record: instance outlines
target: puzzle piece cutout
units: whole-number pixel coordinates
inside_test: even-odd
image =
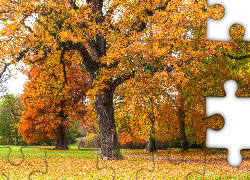
[[[238,24],[242,25],[245,29],[245,34],[243,38],[244,41],[250,41],[250,25],[249,20],[245,17],[250,17],[249,5],[249,1],[247,0],[208,0],[208,6],[216,5],[217,4],[222,5],[225,9],[225,13],[223,18],[219,20],[215,20],[211,18],[207,18],[207,35],[206,39],[208,40],[223,41],[230,41],[229,31],[231,26],[234,24]]]
[[[23,151],[23,148],[34,148],[32,147],[21,147],[19,150],[21,153],[22,158],[21,159],[18,163],[13,161],[12,158],[10,158],[12,150],[11,147],[0,147],[2,149],[7,149],[5,148],[9,149],[9,151],[7,155],[7,163],[13,166],[18,166],[22,165],[25,161],[25,155]],[[28,179],[31,179],[32,174],[34,174],[38,172],[43,174],[47,174],[48,172],[48,165],[47,160],[46,153],[44,150],[45,156],[45,161],[46,171],[44,172],[40,170],[34,170],[29,173]],[[9,176],[4,173],[2,173],[2,177],[3,176],[8,180],[10,180]],[[29,164],[27,165],[32,166],[33,166],[35,165]],[[4,165],[2,161],[1,164],[2,165]]]
[[[236,98],[235,94],[237,90],[237,84],[234,80],[230,80],[224,83],[224,88],[226,92],[226,97],[206,97],[206,113],[207,117],[208,117],[214,114],[220,114],[225,118],[225,123],[221,131],[214,131],[210,129],[207,129],[206,147],[213,148],[228,148],[228,155],[227,159],[229,164],[234,167],[239,166],[242,161],[240,150],[243,149],[250,149],[250,143],[248,143],[248,137],[250,137],[250,130],[249,132],[250,123],[249,116],[250,98]],[[237,134],[233,132],[237,131]]]

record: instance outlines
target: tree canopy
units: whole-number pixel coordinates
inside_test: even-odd
[[[120,1],[116,0],[110,1],[97,0],[78,1],[66,0],[62,1],[50,0],[43,2],[31,0],[26,1],[3,1],[0,10],[0,21],[3,26],[0,31],[1,40],[0,47],[0,57],[5,58],[7,63],[2,63],[1,73],[10,64],[14,64],[22,61],[34,69],[54,65],[56,73],[48,67],[43,73],[31,71],[35,77],[43,79],[46,83],[40,86],[51,87],[47,90],[39,87],[37,93],[49,93],[58,98],[52,103],[59,103],[60,99],[69,90],[70,72],[68,64],[73,68],[80,63],[80,72],[88,74],[90,89],[87,94],[95,110],[101,139],[101,159],[115,159],[120,157],[115,117],[120,115],[115,115],[114,94],[122,94],[124,90],[118,88],[123,84],[133,91],[126,83],[140,83],[144,90],[137,90],[142,96],[127,98],[128,103],[135,97],[138,103],[125,107],[129,110],[137,109],[146,114],[139,123],[146,125],[150,121],[151,130],[156,128],[152,126],[163,124],[163,119],[173,126],[178,127],[182,141],[183,149],[187,149],[187,140],[185,128],[189,126],[195,131],[205,131],[204,118],[204,95],[217,95],[222,92],[217,86],[230,76],[228,61],[233,59],[238,60],[250,57],[247,53],[249,45],[242,42],[242,30],[237,26],[231,28],[231,42],[206,41],[206,19],[216,13],[219,14],[215,18],[220,18],[224,10],[217,7],[208,8],[206,0],[195,0],[187,1],[177,0],[163,1],[159,0],[143,1]],[[163,92],[166,103],[157,104],[159,96],[154,96],[157,90]],[[176,95],[174,99],[170,97],[166,91],[165,86],[174,88]],[[33,102],[41,111],[47,108],[41,98],[39,102]],[[165,117],[152,119],[164,109],[168,109]],[[204,133],[198,139],[201,143],[204,138]],[[171,120],[165,120],[169,115],[173,116]],[[141,81],[131,80],[137,77]],[[135,127],[130,121],[130,128]],[[28,92],[36,97],[36,93]],[[148,79],[150,87],[146,86]],[[123,122],[118,127],[124,127]],[[159,84],[162,80],[166,84]],[[140,131],[145,135],[147,131]],[[75,58],[69,58],[69,54]],[[155,129],[150,133],[154,134]]]
[[[61,91],[60,96],[55,89],[59,89],[63,83],[63,78],[64,74],[59,72],[60,66],[54,59],[56,55],[56,51],[52,56],[48,56],[45,64],[32,65],[24,73],[29,77],[29,81],[26,82],[24,88],[24,93],[20,96],[24,104],[25,104],[26,112],[22,117],[20,121],[19,132],[22,135],[23,139],[29,143],[33,143],[39,140],[48,138],[57,140],[55,145],[57,149],[67,149],[65,137],[65,132],[74,122],[71,121],[72,118],[84,121],[86,112],[86,93],[89,88],[89,78],[87,74],[83,74],[79,65],[80,64],[72,64],[72,58],[76,58],[75,54],[72,50],[65,58],[65,69],[67,72],[67,83]]]

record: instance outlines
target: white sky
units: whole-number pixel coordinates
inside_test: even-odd
[[[27,81],[27,77],[28,76],[24,75],[16,70],[13,65],[10,66],[11,74],[13,75],[10,79],[6,81],[6,85],[7,85],[9,89],[9,93],[18,94],[24,93],[23,92],[23,86],[26,81]]]

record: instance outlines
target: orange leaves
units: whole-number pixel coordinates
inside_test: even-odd
[[[132,79],[122,85],[117,91],[115,97],[119,98],[119,102],[116,106],[115,116],[118,132],[121,132],[121,141],[124,143],[132,141],[138,143],[145,142],[147,138],[148,132],[153,132],[155,128],[155,132],[160,140],[162,133],[165,135],[165,133],[168,130],[166,125],[173,117],[168,117],[168,111],[172,109],[171,103],[167,101],[168,97],[167,92],[163,89],[169,86],[168,82],[164,79],[169,75],[162,73],[157,73],[153,76],[148,73],[144,74],[136,74],[135,79]]]
[[[22,58],[26,65],[30,65],[29,77],[23,97],[28,113],[23,116],[23,132],[30,138],[29,133],[43,129],[48,132],[48,136],[53,137],[51,130],[60,124],[59,114],[63,113],[69,116],[73,116],[84,120],[86,129],[98,130],[97,115],[93,107],[94,96],[112,88],[114,82],[123,82],[122,78],[131,73],[135,73],[135,78],[115,89],[118,85],[111,90],[116,90],[114,101],[121,104],[116,105],[115,113],[118,130],[124,134],[125,140],[129,141],[136,137],[144,141],[148,131],[155,131],[164,139],[166,133],[176,136],[178,132],[178,126],[177,107],[186,112],[185,125],[190,125],[190,129],[200,132],[203,127],[199,126],[197,118],[203,117],[204,105],[199,100],[202,94],[218,94],[222,91],[214,86],[223,82],[223,77],[228,77],[227,67],[224,55],[229,49],[241,54],[234,43],[206,42],[206,18],[212,13],[207,10],[206,0],[168,1],[155,0],[149,1],[121,1],[115,0],[104,5],[99,0],[96,4],[110,11],[96,13],[95,5],[75,4],[69,0],[60,1],[48,0],[47,4],[39,5],[35,0],[21,1],[18,5],[13,2],[2,1],[0,9],[0,19],[9,19],[2,22],[4,26],[0,31],[0,35],[4,38],[5,42],[0,44],[0,57],[10,57],[14,62],[21,53],[26,55]],[[93,88],[88,94],[91,101],[88,110],[88,119],[81,116],[86,113],[85,96],[90,82]],[[29,17],[33,13],[37,13],[35,23],[28,27],[20,21],[25,20],[25,16]],[[242,30],[235,28],[231,34],[237,36],[242,35]],[[92,79],[89,81],[83,69],[85,66]],[[62,59],[62,48],[67,51]],[[239,70],[240,76],[244,75],[243,69]],[[41,59],[33,65],[30,63]],[[24,131],[30,126],[29,132]],[[198,125],[192,128],[190,124]],[[76,49],[82,54],[77,54]],[[126,130],[130,135],[125,135]]]
[[[209,17],[210,17],[215,20],[219,20],[223,18],[225,11],[224,7],[220,5],[213,5],[212,7],[208,7],[208,12],[207,12]]]
[[[27,112],[21,118],[21,125],[19,128],[19,133],[22,134],[23,138],[31,143],[40,139],[51,138],[56,138],[58,126],[62,125],[69,128],[71,122],[68,118],[82,119],[86,112],[86,103],[84,105],[85,95],[89,88],[88,78],[87,74],[83,74],[79,66],[72,66],[72,62],[75,57],[73,52],[69,53],[66,59],[67,59],[67,80],[68,84],[59,92],[60,89],[64,80],[62,69],[59,64],[55,62],[57,55],[57,51],[53,55],[48,57],[44,66],[35,65],[31,66],[31,71],[26,73],[31,80],[26,83],[24,89],[24,94],[22,94],[22,100],[25,104]]]

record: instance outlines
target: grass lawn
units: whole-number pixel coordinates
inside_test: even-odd
[[[198,150],[194,150],[186,151],[183,153],[177,149],[170,151],[161,151],[154,153],[154,157],[167,157],[177,159],[185,158],[183,159],[195,159],[203,162],[200,163],[181,162],[155,159],[153,164],[153,159],[124,156],[124,160],[112,161],[97,161],[98,155],[93,153],[94,149],[91,148],[78,150],[77,146],[70,146],[70,149],[66,151],[59,151],[51,150],[55,147],[25,147],[22,149],[24,156],[24,160],[22,163],[22,154],[20,151],[21,146],[11,146],[12,151],[9,156],[9,161],[6,159],[9,152],[8,146],[0,146],[1,173],[7,176],[0,175],[0,179],[7,179],[6,176],[11,180],[24,179],[28,179],[31,172],[33,172],[30,179],[73,179],[101,179],[106,180],[115,178],[116,179],[136,179],[136,174],[138,179],[185,179],[189,172],[194,171],[201,173],[204,171],[204,151]],[[249,179],[249,173],[247,169],[234,168],[227,165],[226,159],[227,153],[212,155],[207,152],[206,160],[211,163],[206,164],[204,179]],[[122,154],[140,155],[147,156],[152,156],[152,154],[145,153],[141,150],[121,150]],[[250,166],[248,163],[248,152],[243,152],[244,159],[241,166]],[[192,173],[189,177],[189,179],[201,179],[204,177],[197,173]],[[40,172],[46,172],[45,155],[46,150],[47,168],[47,173],[43,174]],[[21,163],[20,165],[16,166],[10,164],[9,162],[16,164]],[[218,163],[226,163],[223,165],[218,165]],[[155,170],[151,172],[148,170]]]

